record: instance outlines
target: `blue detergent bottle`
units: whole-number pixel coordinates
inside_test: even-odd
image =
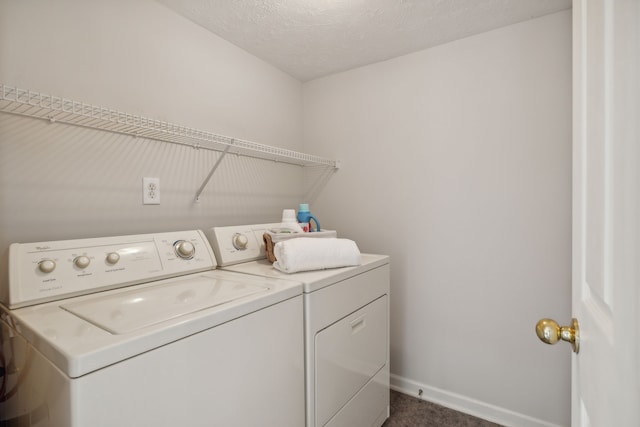
[[[309,231],[313,231],[311,224],[311,220],[315,221],[316,227],[316,231],[320,231],[321,227],[319,222],[317,218],[310,213],[309,209],[309,205],[306,203],[301,203],[299,206],[299,210],[297,216],[297,221],[300,223],[309,223]]]

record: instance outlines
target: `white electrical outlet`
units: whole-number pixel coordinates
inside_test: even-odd
[[[152,204],[160,204],[160,189],[159,178],[155,178],[143,177],[143,204],[147,205]]]

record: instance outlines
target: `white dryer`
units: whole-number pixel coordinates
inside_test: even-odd
[[[261,278],[216,269],[215,257],[202,231],[191,231],[11,245],[9,262],[10,272],[9,286],[0,292],[2,384],[0,390],[0,425],[24,425],[44,427],[179,426],[279,426],[299,427],[304,424],[304,370],[301,284],[291,281]]]
[[[307,427],[362,427],[381,426],[389,415],[389,304],[390,274],[389,257],[384,255],[362,254],[362,265],[358,266],[287,274],[277,270],[266,260],[262,236],[266,229],[278,228],[279,224],[260,224],[243,226],[215,227],[206,231],[221,269],[266,278],[290,280],[303,283],[305,346],[305,402]]]

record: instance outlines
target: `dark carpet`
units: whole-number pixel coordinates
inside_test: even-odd
[[[390,418],[384,423],[382,427],[501,427],[500,425],[429,402],[391,390],[390,405]]]

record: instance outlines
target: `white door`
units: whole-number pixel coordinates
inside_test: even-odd
[[[573,89],[574,107],[573,145],[573,316],[578,319],[580,328],[580,349],[572,358],[572,426],[617,427],[640,427],[640,242],[640,0],[573,0]]]

